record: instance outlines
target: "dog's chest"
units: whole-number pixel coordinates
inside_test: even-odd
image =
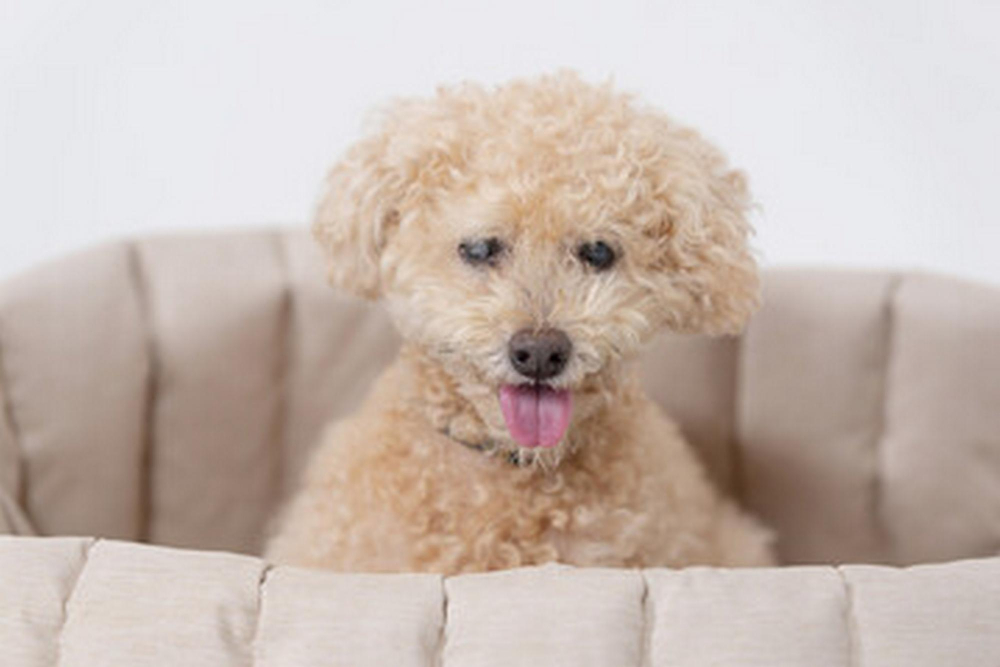
[[[408,505],[407,525],[424,527],[414,542],[414,556],[418,563],[430,558],[444,558],[460,568],[491,569],[558,561],[583,565],[609,565],[629,566],[637,563],[653,534],[648,508],[643,507],[640,484],[618,484],[602,477],[599,470],[588,470],[569,467],[550,472],[520,470],[505,461],[474,460],[483,454],[470,451],[460,460],[440,471],[440,476],[428,481],[421,502]]]

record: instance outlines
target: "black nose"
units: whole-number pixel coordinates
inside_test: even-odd
[[[572,350],[572,344],[569,338],[563,331],[556,329],[545,329],[538,331],[525,329],[514,334],[509,343],[509,358],[515,370],[522,375],[537,381],[545,380],[556,376],[563,371],[567,364]]]

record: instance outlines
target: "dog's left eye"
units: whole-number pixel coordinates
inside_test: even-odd
[[[503,243],[496,237],[491,237],[487,238],[464,241],[458,245],[458,250],[459,254],[464,261],[469,264],[475,266],[485,265],[494,266],[498,260],[504,249]]]
[[[577,249],[577,255],[580,260],[597,271],[603,271],[612,267],[617,259],[616,253],[612,247],[603,241],[582,243]]]

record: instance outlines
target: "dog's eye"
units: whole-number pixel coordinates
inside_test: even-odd
[[[609,245],[603,241],[582,243],[577,249],[577,256],[584,263],[598,271],[603,271],[612,267],[617,259],[614,249]]]
[[[475,266],[485,265],[494,266],[498,260],[504,249],[503,243],[495,237],[463,241],[459,244],[458,249],[459,254],[464,261],[469,264]]]

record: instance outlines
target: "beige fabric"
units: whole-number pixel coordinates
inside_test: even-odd
[[[86,539],[0,537],[0,656],[5,667],[47,667],[51,665],[220,666],[480,667],[486,665],[701,667],[710,665],[844,667],[933,667],[995,664],[1000,650],[1000,558],[900,569],[866,566],[724,570],[712,569],[621,571],[550,566],[443,579],[434,575],[349,575],[273,567],[249,557]]]
[[[64,606],[69,599],[93,540],[72,538],[17,538],[0,536],[0,651],[4,664],[18,666],[57,665],[59,655],[58,637],[66,620]]]
[[[0,535],[8,534],[15,535],[34,535],[37,533],[24,515],[23,510],[13,497],[2,487],[0,487]]]
[[[427,658],[436,652],[440,643],[444,612],[442,585],[440,577],[420,575],[347,575],[287,568],[270,570],[262,589],[259,628],[254,664],[260,667],[282,667],[298,665],[322,665],[332,667],[358,667],[388,665],[403,667],[427,664]]]
[[[107,246],[66,259],[54,267],[38,269],[9,282],[0,292],[0,376],[4,385],[7,425],[16,438],[19,451],[19,487],[8,492],[24,501],[24,508],[38,530],[45,534],[88,534],[132,538],[141,535],[143,517],[142,489],[144,478],[141,443],[147,404],[148,361],[138,293],[132,278],[132,258],[127,246]],[[0,479],[10,476],[9,468],[0,473]]]
[[[853,620],[858,665],[932,665],[960,667],[1000,663],[1000,557],[899,570],[867,566],[850,566],[842,569],[851,595],[850,615]]]
[[[876,447],[882,431],[886,363],[889,346],[889,304],[900,279],[880,274],[790,273],[774,274],[765,286],[764,306],[745,336],[741,358],[738,414],[745,501],[779,530],[781,555],[790,562],[885,561],[888,547],[882,536],[878,502]]]
[[[138,550],[126,543],[97,542],[87,550],[86,557],[65,605],[65,618],[60,639],[60,665],[67,667],[92,667],[96,665],[139,665],[144,664],[242,666],[250,663],[259,602],[259,582],[264,569],[263,563],[249,557],[217,552],[207,559],[203,553],[147,548]]]
[[[231,237],[210,237],[195,245],[176,238],[140,244],[137,252],[147,308],[155,377],[149,440],[157,445],[149,450],[149,537],[153,542],[196,547],[202,535],[212,535],[211,547],[236,550],[257,548],[255,533],[277,498],[276,473],[280,464],[280,419],[288,302],[282,240],[273,234]],[[219,484],[223,471],[232,482]]]
[[[664,334],[653,341],[643,357],[640,370],[643,381],[652,398],[661,404],[669,415],[680,421],[688,438],[695,443],[715,482],[729,493],[738,492],[739,480],[736,420],[737,379],[740,340],[732,337],[687,336]]]
[[[895,312],[897,339],[889,365],[889,386],[885,404],[885,432],[880,453],[881,470],[879,511],[898,558],[909,562],[943,560],[957,556],[960,544],[964,553],[1000,554],[1000,341],[1000,291],[945,278],[917,276],[900,284]]]
[[[353,409],[396,350],[397,338],[381,309],[338,295],[326,286],[319,254],[305,232],[296,231],[192,235],[105,246],[37,269],[0,286],[0,531],[22,533],[94,535],[256,553],[268,518],[295,484],[303,459],[324,423]],[[1000,551],[1000,386],[1000,290],[922,275],[796,270],[766,275],[766,304],[741,340],[667,336],[655,341],[640,363],[645,383],[696,445],[717,481],[778,530],[781,555],[787,563],[858,562],[906,563],[989,555]]]
[[[290,312],[286,415],[282,440],[285,454],[282,481],[282,494],[289,494],[297,488],[300,471],[322,428],[331,421],[350,414],[360,405],[374,379],[393,358],[399,343],[397,334],[384,311],[369,302],[337,294],[325,281],[319,248],[308,234],[291,234],[285,237],[290,284],[293,296]]]
[[[643,649],[643,579],[637,571],[603,569],[575,569],[565,566],[549,566],[449,578],[446,582],[448,624],[444,634],[443,661],[445,665],[461,665],[465,667],[502,667],[534,664],[558,667],[601,667],[609,665],[639,665]]]
[[[10,405],[5,393],[2,371],[3,367],[2,356],[3,348],[0,346],[0,497],[12,502],[20,496],[22,489],[21,480],[22,474],[21,463],[22,463],[16,436],[10,421]]]
[[[771,667],[775,665],[852,665],[848,597],[841,574],[832,568],[813,567],[757,570],[730,571],[705,568],[694,568],[679,572],[660,570],[648,572],[649,591],[648,602],[652,609],[653,625],[650,651],[653,662],[688,667],[702,667],[706,665],[739,665],[743,667]]]

